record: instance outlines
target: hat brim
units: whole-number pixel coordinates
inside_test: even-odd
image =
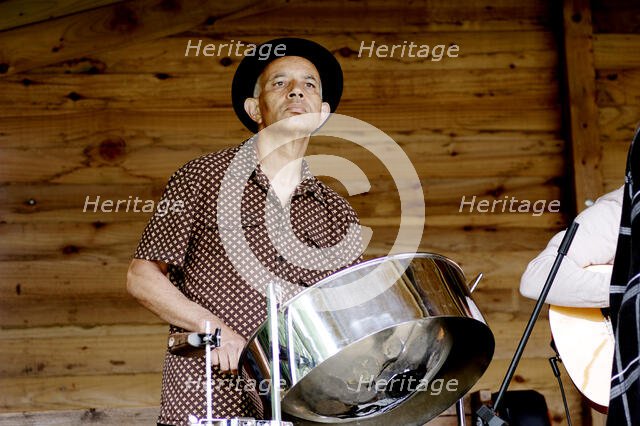
[[[332,53],[321,45],[309,40],[297,38],[280,38],[263,43],[254,50],[254,55],[244,57],[238,66],[232,84],[232,100],[234,111],[242,123],[251,131],[255,133],[258,131],[258,125],[245,111],[244,104],[246,99],[253,97],[255,83],[262,72],[270,62],[284,56],[297,56],[305,58],[314,64],[321,80],[323,101],[329,104],[331,112],[335,112],[341,98],[343,86],[343,79],[342,70],[339,63]],[[271,49],[260,50],[263,45],[271,45]],[[264,52],[269,50],[269,55],[259,55],[259,52]],[[284,48],[275,49],[280,45],[284,45]]]

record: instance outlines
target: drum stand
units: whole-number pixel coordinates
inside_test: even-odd
[[[464,408],[463,397],[461,397],[456,403],[456,409],[457,425],[460,426],[465,426],[466,424],[465,413]]]
[[[210,321],[205,322],[205,334],[202,339],[205,346],[207,417],[199,420],[195,415],[189,415],[189,422],[191,426],[293,426],[292,422],[285,422],[281,420],[280,392],[280,363],[276,361],[280,359],[279,335],[278,330],[278,305],[275,290],[275,285],[272,281],[268,286],[267,299],[267,319],[269,326],[269,332],[272,356],[270,389],[271,395],[271,411],[273,420],[256,420],[252,418],[218,419],[212,418],[212,388],[211,365],[211,349],[220,347],[220,329],[216,329],[214,334],[210,334]]]
[[[499,417],[500,411],[500,405],[502,401],[524,351],[526,345],[541,310],[565,255],[567,254],[572,241],[579,226],[577,222],[573,221],[567,230],[558,250],[556,257],[545,283],[521,338],[515,353],[512,359],[492,408],[484,404],[476,412],[479,424],[486,426],[504,426],[509,424],[505,420]]]

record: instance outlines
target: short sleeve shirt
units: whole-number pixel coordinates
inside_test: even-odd
[[[312,175],[303,160],[302,179],[285,206],[281,204],[257,161],[255,136],[239,146],[203,156],[189,162],[172,175],[156,211],[145,228],[134,258],[162,261],[169,265],[168,279],[188,298],[206,308],[243,337],[248,338],[265,319],[266,304],[264,290],[268,282],[276,280],[281,301],[285,301],[302,290],[335,272],[361,260],[362,245],[358,217],[347,201]],[[173,355],[167,352],[165,356],[162,385],[160,423],[188,426],[190,414],[202,419],[206,414],[206,382],[204,357],[188,358]],[[242,391],[241,379],[221,374],[213,368],[213,414],[215,418],[260,417],[248,393]],[[169,334],[186,331],[170,324]]]

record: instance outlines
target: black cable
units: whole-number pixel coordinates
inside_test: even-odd
[[[558,362],[562,362],[558,352],[553,341],[552,340],[551,345],[556,354],[554,357],[549,358],[549,360],[553,373],[556,378],[558,382],[563,402],[565,413],[567,420],[568,426],[572,426],[571,418],[568,406],[564,389],[561,377],[561,373],[558,366]]]

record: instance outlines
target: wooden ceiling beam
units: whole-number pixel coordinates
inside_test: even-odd
[[[593,48],[593,39],[590,4],[590,0],[564,0],[563,7],[564,37],[564,53],[565,95],[569,140],[571,148],[573,167],[576,212],[580,212],[591,202],[603,193],[603,181],[601,168],[602,152],[598,122],[598,108],[596,102],[595,74]]]

